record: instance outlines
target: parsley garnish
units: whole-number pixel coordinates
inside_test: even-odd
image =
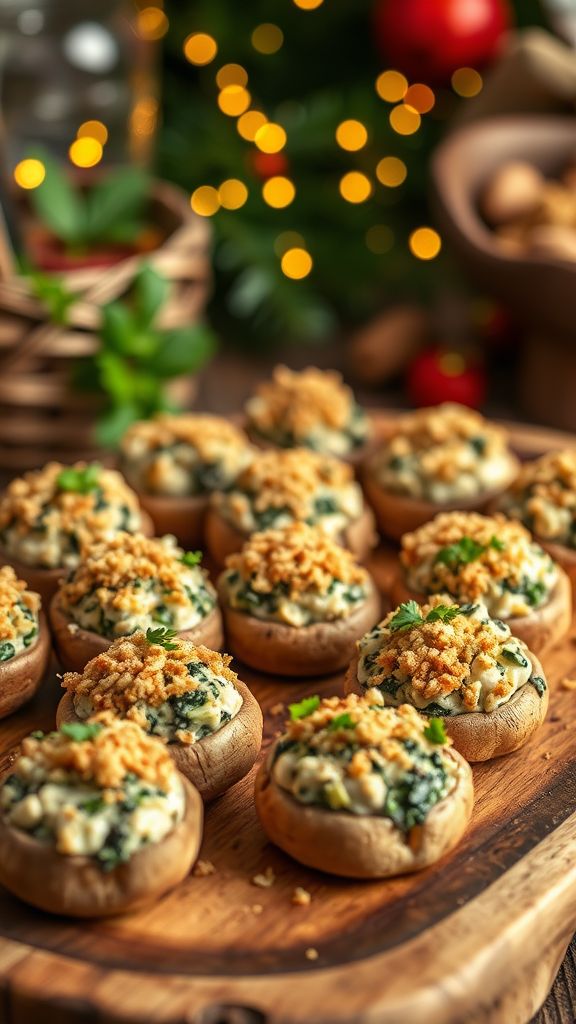
[[[330,731],[336,731],[339,729],[354,729],[357,723],[353,721],[349,713],[346,712],[333,718],[328,727]]]
[[[320,706],[320,697],[316,695],[314,696],[305,698],[299,702],[290,704],[289,707],[290,716],[293,721],[307,717],[315,711]]]
[[[447,565],[451,570],[455,570],[461,566],[468,564],[476,560],[486,551],[490,548],[501,551],[505,549],[505,544],[494,535],[487,544],[483,545],[468,536],[463,536],[460,540],[439,550],[434,561]]]
[[[447,739],[444,723],[441,718],[432,717],[423,731],[425,737],[429,742],[440,745],[446,743]]]
[[[67,737],[75,742],[81,742],[93,739],[100,733],[103,727],[98,723],[71,722],[62,724],[60,728],[60,732]]]
[[[171,642],[177,637],[177,630],[161,626],[155,629],[148,628],[146,632],[146,639],[149,644],[160,646],[167,651],[177,650],[179,644]]]
[[[59,491],[73,492],[81,494],[87,494],[96,489],[99,484],[101,471],[102,467],[97,463],[93,463],[83,468],[77,469],[70,467],[63,469],[58,475],[56,481],[57,487]]]
[[[393,617],[388,624],[388,628],[393,632],[407,629],[421,625],[425,622],[444,621],[449,621],[462,612],[458,605],[449,606],[441,604],[430,610],[424,619],[420,607],[414,599],[401,604]]]
[[[201,561],[203,556],[201,551],[197,550],[198,551],[190,551],[186,552],[180,557],[179,561],[184,565],[189,567],[193,567],[198,565]]]

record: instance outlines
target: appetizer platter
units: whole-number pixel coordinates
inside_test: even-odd
[[[287,440],[279,417],[282,404],[271,384],[251,401],[248,424],[254,463],[238,445],[235,482],[218,498],[219,481],[194,465],[198,488],[162,493],[161,472],[178,481],[191,462],[181,446],[201,449],[194,430],[182,434],[166,423],[182,473],[155,463],[155,495],[167,508],[148,502],[144,481],[158,436],[133,434],[126,478],[157,526],[121,532],[113,522],[106,542],[68,560],[66,580],[55,594],[51,576],[43,600],[60,660],[46,667],[48,626],[14,554],[27,550],[25,511],[43,498],[12,487],[2,540],[4,602],[24,602],[35,641],[15,658],[38,649],[25,694],[21,665],[7,681],[15,701],[0,722],[0,1022],[8,1024],[97,1021],[214,1024],[294,1024],[425,1021],[429,1024],[526,1024],[544,1000],[576,926],[576,744],[573,727],[576,684],[576,633],[571,622],[570,554],[555,559],[550,519],[532,499],[530,486],[501,498],[516,465],[574,445],[567,435],[508,424],[505,436],[490,424],[483,449],[481,417],[464,416],[471,457],[492,460],[484,479],[471,463],[458,468],[467,494],[402,484],[391,503],[381,498],[395,484],[389,474],[371,477],[378,526],[392,538],[372,547],[372,515],[353,474],[352,441],[339,450],[331,429],[326,453],[307,443],[295,417]],[[371,438],[351,405],[354,443],[364,454],[359,480],[392,444],[388,466],[411,477],[421,421],[398,451],[396,415],[374,414]],[[57,501],[54,534],[93,490],[75,468]],[[63,773],[72,801],[91,819],[71,815],[56,827],[37,797],[43,786],[61,798]],[[202,505],[190,533],[177,517],[192,499]],[[431,687],[430,650],[440,658],[441,691]],[[207,541],[213,557],[202,561],[185,547]],[[294,390],[293,375],[279,374],[275,385]],[[502,518],[507,504],[521,506],[515,521]],[[41,544],[27,564],[47,565]],[[118,840],[111,861],[110,816]],[[281,488],[283,505],[265,498]],[[525,532],[529,515],[537,542]]]

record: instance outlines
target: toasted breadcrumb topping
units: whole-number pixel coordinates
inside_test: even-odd
[[[487,516],[476,513],[458,511],[440,514],[417,530],[403,536],[400,559],[410,579],[411,572],[421,566],[425,566],[428,585],[426,591],[445,591],[463,600],[473,602],[484,597],[492,581],[507,581],[511,584],[520,585],[526,574],[527,565],[532,557],[535,546],[529,533],[520,523],[508,520],[503,515]],[[438,553],[463,540],[471,540],[484,549],[472,561],[451,565],[437,559]],[[541,558],[550,559],[538,548]],[[424,581],[418,576],[419,584]]]
[[[294,522],[281,529],[274,529],[254,534],[247,540],[241,551],[228,557],[226,561],[226,569],[239,573],[243,580],[249,581],[253,590],[259,593],[268,594],[281,585],[290,599],[295,599],[300,595],[311,591],[324,594],[335,579],[350,585],[367,585],[368,573],[356,563],[353,555],[318,530],[301,522]]]
[[[342,453],[362,441],[367,436],[367,424],[365,418],[356,403],[351,389],[344,385],[341,375],[334,371],[323,371],[311,366],[297,373],[282,365],[276,367],[271,380],[262,382],[256,390],[255,396],[247,403],[247,413],[251,425],[258,433],[286,447],[301,443],[322,450],[330,451],[336,443],[333,434],[351,435],[345,443],[342,439],[338,445]]]
[[[126,638],[119,638],[106,650],[88,662],[82,673],[66,672],[61,683],[75,699],[88,698],[95,711],[110,710],[142,723],[142,711],[134,706],[139,701],[151,707],[158,707],[170,699],[195,690],[200,686],[189,674],[188,666],[193,662],[199,662],[216,676],[223,678],[235,686],[239,678],[229,667],[232,658],[181,638],[174,650],[167,650],[163,647],[149,642],[143,632],[137,632]]]
[[[162,413],[149,420],[139,421],[129,427],[123,438],[121,448],[123,453],[129,458],[134,454],[141,455],[145,451],[154,452],[179,443],[187,445],[195,449],[203,462],[211,462],[217,460],[223,451],[230,448],[243,449],[249,445],[247,439],[242,431],[226,419],[207,414],[185,414],[177,415]]]
[[[31,626],[31,616],[36,619],[39,612],[41,603],[39,595],[28,590],[25,582],[17,578],[15,571],[11,566],[3,566],[0,570],[0,642],[14,640],[23,635],[29,633]]]
[[[91,720],[102,725],[102,729],[89,740],[76,741],[60,732],[50,733],[41,738],[27,737],[22,742],[22,756],[32,761],[42,774],[48,775],[56,769],[75,774],[85,783],[92,782],[102,789],[116,788],[121,785],[126,775],[131,773],[139,778],[164,790],[169,790],[176,773],[175,765],[165,747],[161,742],[146,735],[135,723],[114,718],[111,713],[96,716]]]
[[[313,753],[321,754],[340,753],[343,748],[352,744],[357,749],[347,765],[347,773],[354,778],[372,772],[372,763],[367,754],[367,750],[376,750],[385,761],[398,764],[403,770],[408,770],[413,762],[411,753],[405,746],[406,741],[414,741],[426,751],[432,752],[450,744],[449,738],[441,745],[429,743],[424,734],[427,722],[412,705],[404,704],[398,707],[384,707],[381,693],[373,687],[362,695],[351,694],[344,698],[336,697],[324,698],[313,712],[305,717],[288,721],[284,739],[304,744]]]
[[[486,442],[484,453],[490,448],[502,449],[506,444],[504,431],[485,420],[477,411],[456,403],[444,403],[439,405],[420,409],[403,417],[399,422],[398,429],[390,443],[390,450],[399,455],[415,452],[422,454],[425,466],[436,475],[450,477],[454,472],[454,468],[449,465],[448,447],[458,441],[468,441],[480,435]]]
[[[537,460],[523,464],[517,477],[502,500],[502,508],[508,513],[522,519],[537,536],[573,545],[576,516],[576,450],[566,449],[547,453]]]

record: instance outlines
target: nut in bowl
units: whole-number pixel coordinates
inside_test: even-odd
[[[0,719],[12,713],[33,696],[42,682],[49,660],[51,647],[49,630],[42,609],[39,595],[28,590],[25,582],[18,579],[12,567],[4,566],[0,568]]]
[[[81,673],[65,673],[62,685],[67,691],[58,708],[57,722],[84,722],[103,710],[137,724],[148,733],[162,739],[180,771],[193,783],[205,800],[214,799],[246,775],[256,761],[262,741],[262,716],[259,705],[249,690],[229,668],[230,658],[177,636],[174,631],[161,627],[114,641],[108,649],[90,661]]]
[[[61,663],[66,670],[81,671],[89,660],[106,649],[119,637],[164,626],[174,630],[181,636],[212,649],[220,649],[223,643],[222,623],[215,590],[201,567],[201,552],[186,552],[178,547],[173,536],[150,539],[138,534],[119,533],[106,543],[97,543],[84,553],[82,560],[52,599],[49,614],[55,645]]]
[[[523,641],[513,636],[505,623],[498,619],[492,619],[482,604],[456,605],[446,596],[437,595],[421,606],[411,600],[402,604],[359,641],[357,653],[348,670],[345,681],[346,692],[363,693],[378,688],[386,706],[397,707],[408,702],[424,715],[440,717],[457,750],[469,761],[483,761],[509,753],[521,747],[545,719],[549,696],[547,684],[541,664]]]
[[[414,871],[432,864],[458,843],[470,819],[473,801],[472,772],[465,760],[453,750],[439,720],[427,721],[412,707],[385,708],[380,690],[374,689],[361,696],[309,698],[290,706],[291,718],[257,775],[255,795],[257,813],[268,838],[300,863],[323,871],[352,878],[379,878]]]
[[[380,599],[370,575],[356,561],[351,553],[337,544],[318,529],[299,522],[294,522],[285,527],[257,533],[248,539],[240,552],[229,556],[219,582],[219,591],[227,635],[231,650],[240,660],[261,671],[290,676],[321,675],[339,670],[348,663],[356,641],[379,617]]]
[[[470,512],[443,513],[412,533],[405,534],[402,539],[399,564],[391,592],[392,603],[396,605],[411,599],[424,602],[432,594],[447,594],[453,602],[466,605],[482,602],[491,617],[505,621],[513,634],[523,640],[532,652],[538,654],[564,637],[570,628],[572,613],[572,594],[569,578],[520,523],[508,520],[502,515],[488,516]]]
[[[421,409],[403,417],[394,432],[366,462],[362,470],[362,484],[367,497],[375,512],[377,522],[381,532],[395,540],[426,522],[438,512],[459,509],[483,510],[494,497],[508,486],[518,472],[518,461],[508,447],[503,431],[472,410],[452,402],[435,407]]]
[[[79,462],[69,468],[53,461],[41,469],[26,473],[23,477],[12,480],[0,498],[0,564],[12,564],[19,575],[48,603],[63,576],[78,565],[83,547],[91,545],[97,538],[107,542],[119,531],[152,533],[152,525],[146,513],[141,509],[136,496],[117,471],[103,468],[99,464]]]
[[[261,451],[241,474],[228,492],[215,494],[206,522],[206,544],[217,564],[223,565],[227,556],[239,550],[251,534],[270,528],[284,527],[296,520],[318,528],[363,560],[376,542],[372,512],[365,504],[351,466],[333,457],[322,455],[304,448],[287,449]]]
[[[229,489],[238,475],[252,460],[253,450],[245,434],[237,427],[223,418],[206,414],[161,414],[150,420],[137,422],[128,429],[121,443],[120,456],[122,468],[154,523],[157,533],[174,534],[182,545],[201,546],[204,536],[204,523],[210,496],[213,492]]]
[[[31,735],[23,741],[21,753],[0,784],[0,883],[25,902],[48,912],[81,917],[98,917],[128,912],[159,898],[185,878],[196,858],[202,838],[203,810],[199,793],[177,770],[161,741],[146,735],[137,724],[104,715],[88,723],[63,724],[58,732]]]
[[[371,437],[371,428],[368,418],[356,401],[350,388],[344,384],[340,375],[334,371],[323,371],[313,367],[297,372],[283,366],[276,366],[271,380],[262,382],[248,401],[245,408],[248,433],[255,443],[265,447],[289,448],[302,447],[355,462],[361,458]]]

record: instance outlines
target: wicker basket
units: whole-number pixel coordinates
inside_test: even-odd
[[[64,327],[46,322],[43,306],[31,295],[25,278],[15,277],[0,282],[0,471],[17,471],[38,466],[52,457],[68,462],[98,454],[92,434],[94,419],[101,405],[97,396],[75,393],[71,385],[71,372],[78,358],[92,355],[99,346],[98,330],[101,306],[126,292],[141,261],[140,255],[125,259],[111,267],[74,270],[61,274],[62,282],[79,297],[69,311],[68,324]],[[196,323],[202,315],[211,283],[210,256],[211,231],[207,222],[193,213],[183,192],[168,183],[156,182],[152,191],[152,219],[164,232],[165,240],[159,248],[146,255],[146,260],[172,282],[171,295],[161,317],[161,326],[171,328]],[[193,377],[175,382],[179,401],[188,406],[196,392]]]

